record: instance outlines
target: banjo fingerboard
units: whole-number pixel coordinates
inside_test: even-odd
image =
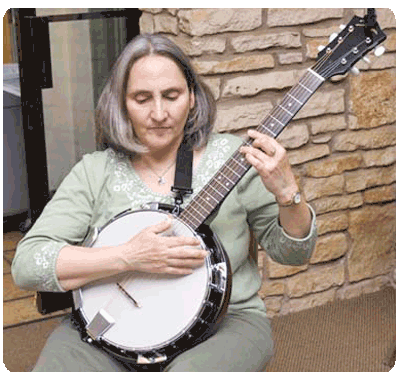
[[[253,140],[249,138],[239,147],[210,180],[191,201],[180,215],[179,218],[195,230],[220,206],[230,192],[243,177],[251,167],[251,166],[240,152],[240,147],[247,145],[252,145]],[[273,109],[269,115],[265,117],[256,130],[273,138],[277,137],[289,123],[297,113],[325,80],[323,77],[311,69],[308,69],[297,84],[287,93],[279,104]]]

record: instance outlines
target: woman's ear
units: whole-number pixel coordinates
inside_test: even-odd
[[[193,109],[195,105],[195,95],[193,89],[190,90],[190,96],[189,94],[190,98],[189,97],[190,104],[190,109]]]

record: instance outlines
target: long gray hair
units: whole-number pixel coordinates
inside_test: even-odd
[[[127,112],[125,100],[128,80],[131,69],[135,62],[142,57],[150,55],[161,55],[172,59],[182,71],[186,79],[189,90],[194,92],[195,100],[194,108],[190,111],[184,130],[184,137],[194,149],[202,147],[207,143],[215,118],[216,108],[215,101],[209,89],[201,80],[194,70],[188,57],[177,45],[164,36],[156,34],[144,34],[136,37],[126,46],[113,67],[112,72],[100,96],[96,110],[96,123],[98,142],[102,148],[110,147],[130,155],[145,152],[146,148],[138,141]]]

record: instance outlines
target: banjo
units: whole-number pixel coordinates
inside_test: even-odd
[[[167,217],[173,217],[172,226],[167,235],[194,237],[200,241],[201,248],[210,251],[203,266],[194,270],[192,274],[182,277],[134,272],[105,279],[91,283],[73,291],[73,318],[84,340],[106,351],[118,359],[142,367],[168,362],[179,354],[195,346],[211,336],[227,311],[231,289],[231,271],[228,257],[217,237],[208,226],[208,221],[235,186],[251,167],[237,149],[183,210],[176,211],[176,207],[157,203],[145,204],[141,210],[128,210],[116,216],[101,228],[91,230],[83,245],[92,247],[115,246],[126,242],[146,227],[159,223]],[[298,83],[284,96],[282,100],[260,124],[256,130],[276,138],[326,79],[335,75],[344,74],[361,58],[387,38],[377,23],[374,10],[368,8],[368,14],[363,18],[355,16],[330,43],[319,52],[316,64],[307,70]],[[252,145],[252,140],[247,138],[242,145]],[[380,54],[382,48],[377,48],[376,55]]]

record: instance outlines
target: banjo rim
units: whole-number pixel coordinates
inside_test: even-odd
[[[215,327],[221,321],[227,310],[231,291],[231,269],[228,257],[216,235],[206,225],[202,225],[197,232],[175,215],[176,219],[182,224],[196,237],[200,239],[203,248],[207,248],[210,252],[205,261],[206,273],[206,287],[203,293],[203,298],[197,302],[197,309],[192,318],[186,323],[184,328],[168,339],[144,348],[140,347],[129,347],[120,345],[114,341],[102,335],[98,337],[89,335],[87,328],[91,322],[84,311],[83,303],[82,288],[73,291],[74,307],[74,318],[77,322],[83,338],[88,342],[95,343],[108,352],[121,358],[137,364],[149,364],[170,359],[188,348],[193,347],[213,334]],[[84,239],[83,246],[92,247],[106,228],[121,218],[128,216],[134,213],[151,212],[170,214],[172,206],[158,203],[157,209],[146,209],[136,210],[128,209],[116,215],[101,228],[92,228]],[[159,354],[170,347],[175,348],[177,343],[187,337],[192,340],[190,347],[168,355]],[[197,338],[191,332],[200,324],[205,324],[207,331]],[[212,319],[206,321],[201,318],[210,304],[213,311]],[[215,292],[219,292],[220,298],[217,305],[210,302],[211,296],[215,297]],[[205,245],[204,236],[209,244],[212,239],[212,247]],[[206,237],[205,232],[211,233],[211,237]],[[213,264],[212,260],[218,262]]]

